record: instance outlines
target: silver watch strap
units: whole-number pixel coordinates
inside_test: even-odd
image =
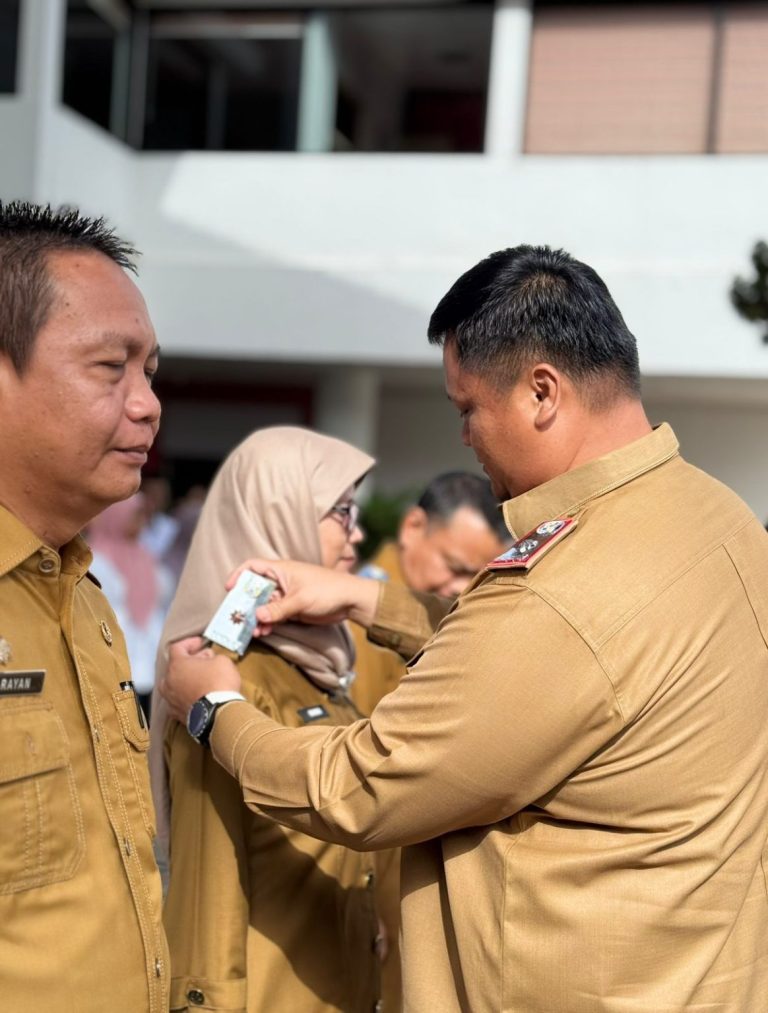
[[[236,700],[245,701],[245,697],[240,693],[233,691],[221,690],[223,691],[215,691],[205,694],[206,699],[212,704],[221,704]]]

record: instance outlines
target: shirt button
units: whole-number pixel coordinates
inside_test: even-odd
[[[375,881],[375,876],[374,872],[370,871],[365,874],[364,879],[365,886],[369,889],[373,888]]]
[[[56,568],[56,563],[53,559],[49,557],[44,557],[40,562],[38,567],[40,572],[47,574],[53,572]]]
[[[205,1002],[205,997],[203,992],[197,989],[190,989],[186,996],[189,1002],[195,1005],[201,1005]]]

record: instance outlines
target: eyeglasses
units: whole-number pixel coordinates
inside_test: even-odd
[[[342,525],[347,534],[351,535],[358,523],[360,512],[360,508],[358,504],[353,502],[335,504],[328,513],[335,517]]]

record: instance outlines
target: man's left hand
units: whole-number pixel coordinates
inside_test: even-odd
[[[166,701],[172,717],[185,724],[192,705],[202,696],[213,691],[224,690],[240,691],[241,681],[237,668],[228,657],[213,653],[199,636],[178,641],[170,646],[168,668],[159,685],[159,691]]]

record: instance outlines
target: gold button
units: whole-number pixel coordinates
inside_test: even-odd
[[[102,620],[100,623],[100,627],[103,638],[109,647],[113,642],[113,637],[110,629],[106,621]]]

